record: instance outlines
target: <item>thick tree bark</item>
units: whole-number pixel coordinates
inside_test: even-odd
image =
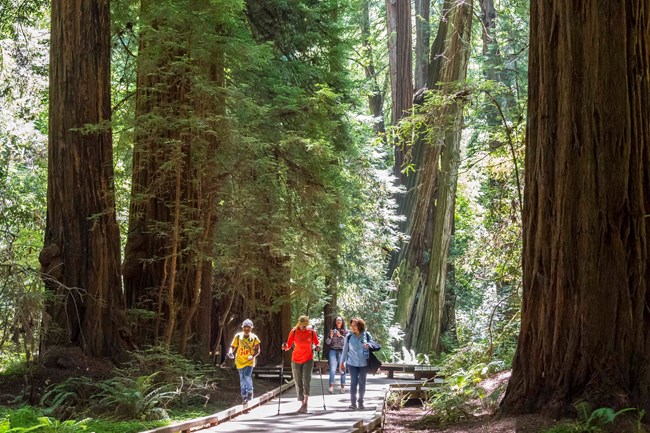
[[[415,50],[415,90],[425,87],[428,74],[429,58],[430,30],[429,31],[430,21],[430,0],[415,0],[416,47]]]
[[[397,276],[399,290],[397,295],[396,320],[405,331],[405,345],[419,352],[429,353],[440,349],[439,342],[443,311],[445,301],[444,292],[449,242],[451,233],[459,156],[460,134],[462,130],[462,96],[456,102],[427,113],[426,125],[430,141],[419,143],[417,175],[413,191],[409,190],[407,198],[409,242],[400,254],[400,263]],[[465,80],[471,28],[471,3],[447,0],[444,5],[437,35],[432,47],[428,83],[432,88],[444,93],[453,91],[440,84]]]
[[[402,242],[399,254],[392,254],[388,267],[388,277],[396,279],[401,279],[399,296],[404,296],[411,300],[407,307],[399,307],[395,317],[402,317],[398,321],[405,329],[411,327],[412,317],[412,303],[426,278],[425,253],[426,249],[423,245],[430,246],[432,216],[434,209],[434,200],[431,194],[435,194],[438,165],[428,170],[430,174],[420,173],[424,167],[428,167],[431,161],[438,161],[439,156],[429,155],[429,151],[439,152],[439,146],[430,147],[422,137],[425,131],[419,131],[419,135],[412,146],[409,162],[415,167],[415,172],[404,177],[405,194],[397,198],[398,208],[398,214],[406,216],[405,220],[399,227],[410,238],[408,242]],[[425,87],[432,90],[437,89],[446,47],[449,16],[453,4],[453,0],[444,0],[436,36],[431,46]],[[429,234],[418,241],[412,242],[414,229]],[[421,105],[424,101],[423,88],[415,96],[416,104]],[[428,221],[429,228],[423,226],[419,228],[418,224],[413,221],[415,215],[422,221]],[[417,206],[418,201],[423,200],[422,195],[429,204],[428,209]],[[418,275],[408,275],[404,273],[417,266],[419,268]],[[434,182],[430,185],[423,185],[432,173]],[[405,308],[406,312],[399,310]]]
[[[388,31],[389,60],[392,103],[392,124],[396,125],[402,117],[408,114],[412,107],[413,93],[412,60],[411,1],[386,0]],[[395,152],[394,174],[402,185],[404,181],[404,176],[402,172],[404,161],[404,153],[401,147],[401,143],[396,143]]]
[[[155,0],[141,2],[143,28],[141,32],[136,103],[136,119],[138,130],[134,152],[132,194],[129,229],[123,269],[128,307],[155,310],[157,319],[154,324],[144,327],[140,335],[142,341],[157,344],[162,331],[162,344],[176,347],[180,353],[186,353],[190,344],[195,348],[194,356],[204,359],[210,351],[208,338],[199,336],[196,326],[206,327],[207,311],[197,320],[196,315],[203,299],[210,299],[202,290],[211,290],[213,245],[216,220],[215,211],[220,175],[215,159],[220,145],[226,140],[228,128],[223,119],[225,100],[222,92],[204,92],[203,87],[215,89],[223,88],[225,81],[223,54],[218,44],[206,41],[196,42],[190,25],[165,23],[165,17],[157,16]],[[175,33],[174,37],[195,41],[182,49],[157,35],[159,27]],[[189,4],[185,20],[202,19],[208,6],[204,1]]]
[[[144,344],[158,344],[168,284],[168,265],[171,253],[170,226],[173,217],[172,206],[177,200],[175,196],[176,189],[175,172],[160,169],[173,156],[169,143],[180,142],[178,134],[171,124],[170,110],[172,105],[178,105],[180,86],[170,86],[158,74],[169,60],[162,53],[159,57],[148,26],[157,27],[150,13],[156,1],[146,0],[141,3],[141,17],[145,26],[140,33],[136,102],[136,126],[143,131],[137,133],[133,154],[132,181],[129,228],[123,266],[123,273],[127,306],[131,309],[139,308],[157,312],[155,324],[141,324],[138,329],[138,338]],[[159,116],[167,119],[168,130],[163,126],[157,126],[147,118]],[[181,160],[171,166],[179,170],[185,161]]]
[[[197,351],[193,358],[208,362],[210,353],[213,349],[211,339],[211,329],[216,326],[216,322],[212,322],[212,310],[213,296],[211,282],[205,278],[201,278],[203,286],[200,291],[200,300],[198,304],[198,310],[196,316],[196,324],[193,328],[197,333],[196,339]],[[212,275],[212,264],[206,260],[203,264],[204,267],[203,274],[207,274]]]
[[[455,203],[455,197],[460,161],[460,144],[463,125],[463,102],[462,95],[452,104],[443,108],[440,123],[447,124],[447,129],[440,132],[444,141],[440,163],[440,170],[432,237],[426,282],[417,306],[416,318],[413,325],[412,344],[422,353],[439,353],[445,303],[445,292],[447,269],[448,265],[447,261],[450,244]],[[458,3],[451,22],[453,30],[448,52],[453,54],[443,68],[441,76],[443,82],[461,81],[465,79],[469,54],[469,46],[471,33],[472,11],[471,2],[466,3]]]
[[[110,8],[108,0],[89,2],[78,0],[60,0],[52,3],[51,32],[47,221],[44,245],[40,258],[47,290],[51,295],[46,306],[46,329],[43,338],[44,345],[69,344],[80,346],[88,354],[94,356],[118,356],[122,348],[119,332],[128,333],[128,328],[119,328],[126,324],[120,278],[120,250],[119,231],[116,223],[112,156],[110,88]]]
[[[498,50],[498,46],[494,45],[495,41],[494,34],[496,14],[496,8],[495,10],[494,0],[479,0],[481,15],[482,30],[483,54],[488,54],[492,51],[491,48],[495,48]],[[498,51],[493,51],[497,53]]]
[[[448,352],[452,347],[444,347],[444,342],[442,337],[446,335],[451,342],[453,347],[457,345],[458,339],[456,321],[456,316],[455,312],[457,296],[455,290],[455,269],[452,263],[448,262],[447,276],[446,280],[447,280],[444,297],[444,304],[441,325],[441,330],[440,347],[441,351]]]
[[[399,213],[407,215],[404,230],[408,238],[408,242],[404,242],[398,254],[393,255],[389,264],[389,275],[395,279],[398,288],[396,303],[395,320],[405,332],[405,344],[410,348],[413,325],[416,309],[416,301],[420,296],[428,270],[428,250],[431,244],[431,236],[435,211],[435,195],[439,169],[440,145],[431,145],[422,138],[423,133],[413,144],[412,162],[415,167],[415,172],[406,177],[406,193],[399,201]],[[428,89],[435,89],[439,79],[447,39],[448,17],[451,6],[451,0],[445,0],[438,26],[436,37],[431,47],[427,83]]]
[[[216,228],[216,204],[219,187],[219,168],[215,161],[219,146],[224,140],[215,138],[214,131],[228,132],[228,126],[226,121],[225,94],[221,91],[217,97],[204,99],[198,95],[195,104],[195,114],[201,117],[206,125],[210,125],[207,131],[197,130],[192,132],[196,139],[193,147],[196,159],[203,160],[194,171],[194,177],[199,180],[191,198],[196,216],[201,222],[201,234],[192,240],[196,253],[192,265],[195,269],[193,288],[184,299],[182,323],[179,341],[179,352],[184,354],[193,330],[198,331],[196,324],[211,327],[209,322],[195,322],[195,316],[199,308],[209,310],[212,296],[211,284],[212,276],[212,261]],[[218,49],[208,63],[203,63],[199,70],[204,74],[210,84],[225,88],[225,64],[223,52]],[[207,357],[210,351],[209,340],[197,332],[193,342],[199,346],[195,357],[202,359]],[[208,318],[207,314],[201,317],[204,321]]]
[[[439,162],[441,150],[441,146],[423,141],[417,145],[421,150],[421,155],[416,161],[418,167],[417,172],[413,175],[417,188],[412,188],[407,194],[408,202],[407,233],[409,239],[402,249],[399,256],[399,266],[396,277],[398,287],[395,319],[406,333],[405,340],[406,347],[412,347],[412,335],[417,303],[427,279],[429,257],[435,214],[435,200],[439,171]]]
[[[515,86],[512,82],[512,73],[507,72],[510,68],[506,63],[501,53],[496,33],[496,29],[497,11],[494,4],[494,0],[480,0],[482,31],[482,52],[484,59],[482,66],[484,76],[487,80],[494,81],[509,87],[513,90],[490,101],[488,106],[485,111],[486,115],[486,120],[489,126],[494,127],[501,125],[503,129],[507,128],[506,120],[501,117],[499,112],[506,114],[517,107],[515,95]],[[490,144],[491,148],[496,148],[504,144],[504,140],[498,140],[493,137]]]
[[[650,212],[650,126],[650,18],[647,0],[619,2],[583,3],[553,0],[532,2],[527,145],[525,182],[522,325],[512,374],[502,406],[504,412],[528,412],[546,409],[562,412],[578,401],[586,401],[594,407],[636,407],[650,411],[650,319],[647,312],[649,271],[648,216]]]
[[[361,23],[361,34],[363,50],[362,61],[364,65],[365,78],[369,81],[370,91],[368,98],[369,110],[374,119],[373,128],[376,134],[382,136],[385,132],[385,126],[383,108],[384,96],[380,88],[377,76],[375,65],[370,24],[370,0],[362,0]]]

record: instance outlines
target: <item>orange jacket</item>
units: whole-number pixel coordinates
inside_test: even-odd
[[[295,345],[292,356],[292,360],[297,363],[301,364],[305,363],[313,358],[312,345],[319,345],[319,341],[318,336],[314,330],[303,330],[299,329],[293,329],[290,333],[287,342],[287,347],[291,347],[294,343]]]

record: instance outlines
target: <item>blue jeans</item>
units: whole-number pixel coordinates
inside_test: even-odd
[[[330,349],[328,359],[329,357],[329,383],[332,387],[335,383],[335,377],[337,368],[340,366],[340,362],[342,353],[342,350]],[[341,370],[341,386],[344,386],[346,382],[345,370]]]
[[[367,366],[359,367],[348,365],[348,368],[350,376],[350,386],[351,404],[357,406],[357,400],[359,404],[363,404],[366,386],[366,381],[368,368]],[[357,398],[357,385],[358,387],[358,401]]]
[[[252,377],[253,367],[251,366],[246,366],[238,370],[240,378],[240,389],[242,398],[247,398],[248,394],[253,395],[253,381]]]

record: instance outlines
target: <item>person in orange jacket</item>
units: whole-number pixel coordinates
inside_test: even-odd
[[[287,341],[282,345],[282,349],[286,351],[294,348],[292,356],[292,371],[298,400],[303,403],[297,413],[306,413],[307,410],[311,379],[314,362],[313,355],[313,350],[320,351],[319,339],[317,334],[309,325],[310,321],[308,316],[302,315],[295,326],[290,332]]]

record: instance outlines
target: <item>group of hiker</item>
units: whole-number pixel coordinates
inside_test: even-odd
[[[346,328],[344,320],[340,315],[333,320],[331,329],[326,334],[325,342],[330,347],[328,359],[329,365],[329,393],[334,394],[337,369],[340,374],[340,393],[345,393],[346,377],[346,368],[350,378],[350,409],[365,409],[364,402],[370,345],[373,341],[371,336],[365,329],[365,321],[357,317],[349,320],[349,329]],[[312,327],[308,316],[301,315],[296,324],[291,330],[286,341],[282,345],[282,350],[287,351],[293,349],[291,366],[295,385],[297,398],[301,405],[297,412],[302,414],[307,412],[314,358],[313,351],[320,352],[321,348],[319,337]],[[242,322],[242,331],[235,335],[228,351],[228,357],[235,360],[235,365],[239,373],[242,402],[245,404],[252,399],[254,394],[252,377],[256,359],[260,353],[261,341],[252,331],[253,323],[249,318]]]

